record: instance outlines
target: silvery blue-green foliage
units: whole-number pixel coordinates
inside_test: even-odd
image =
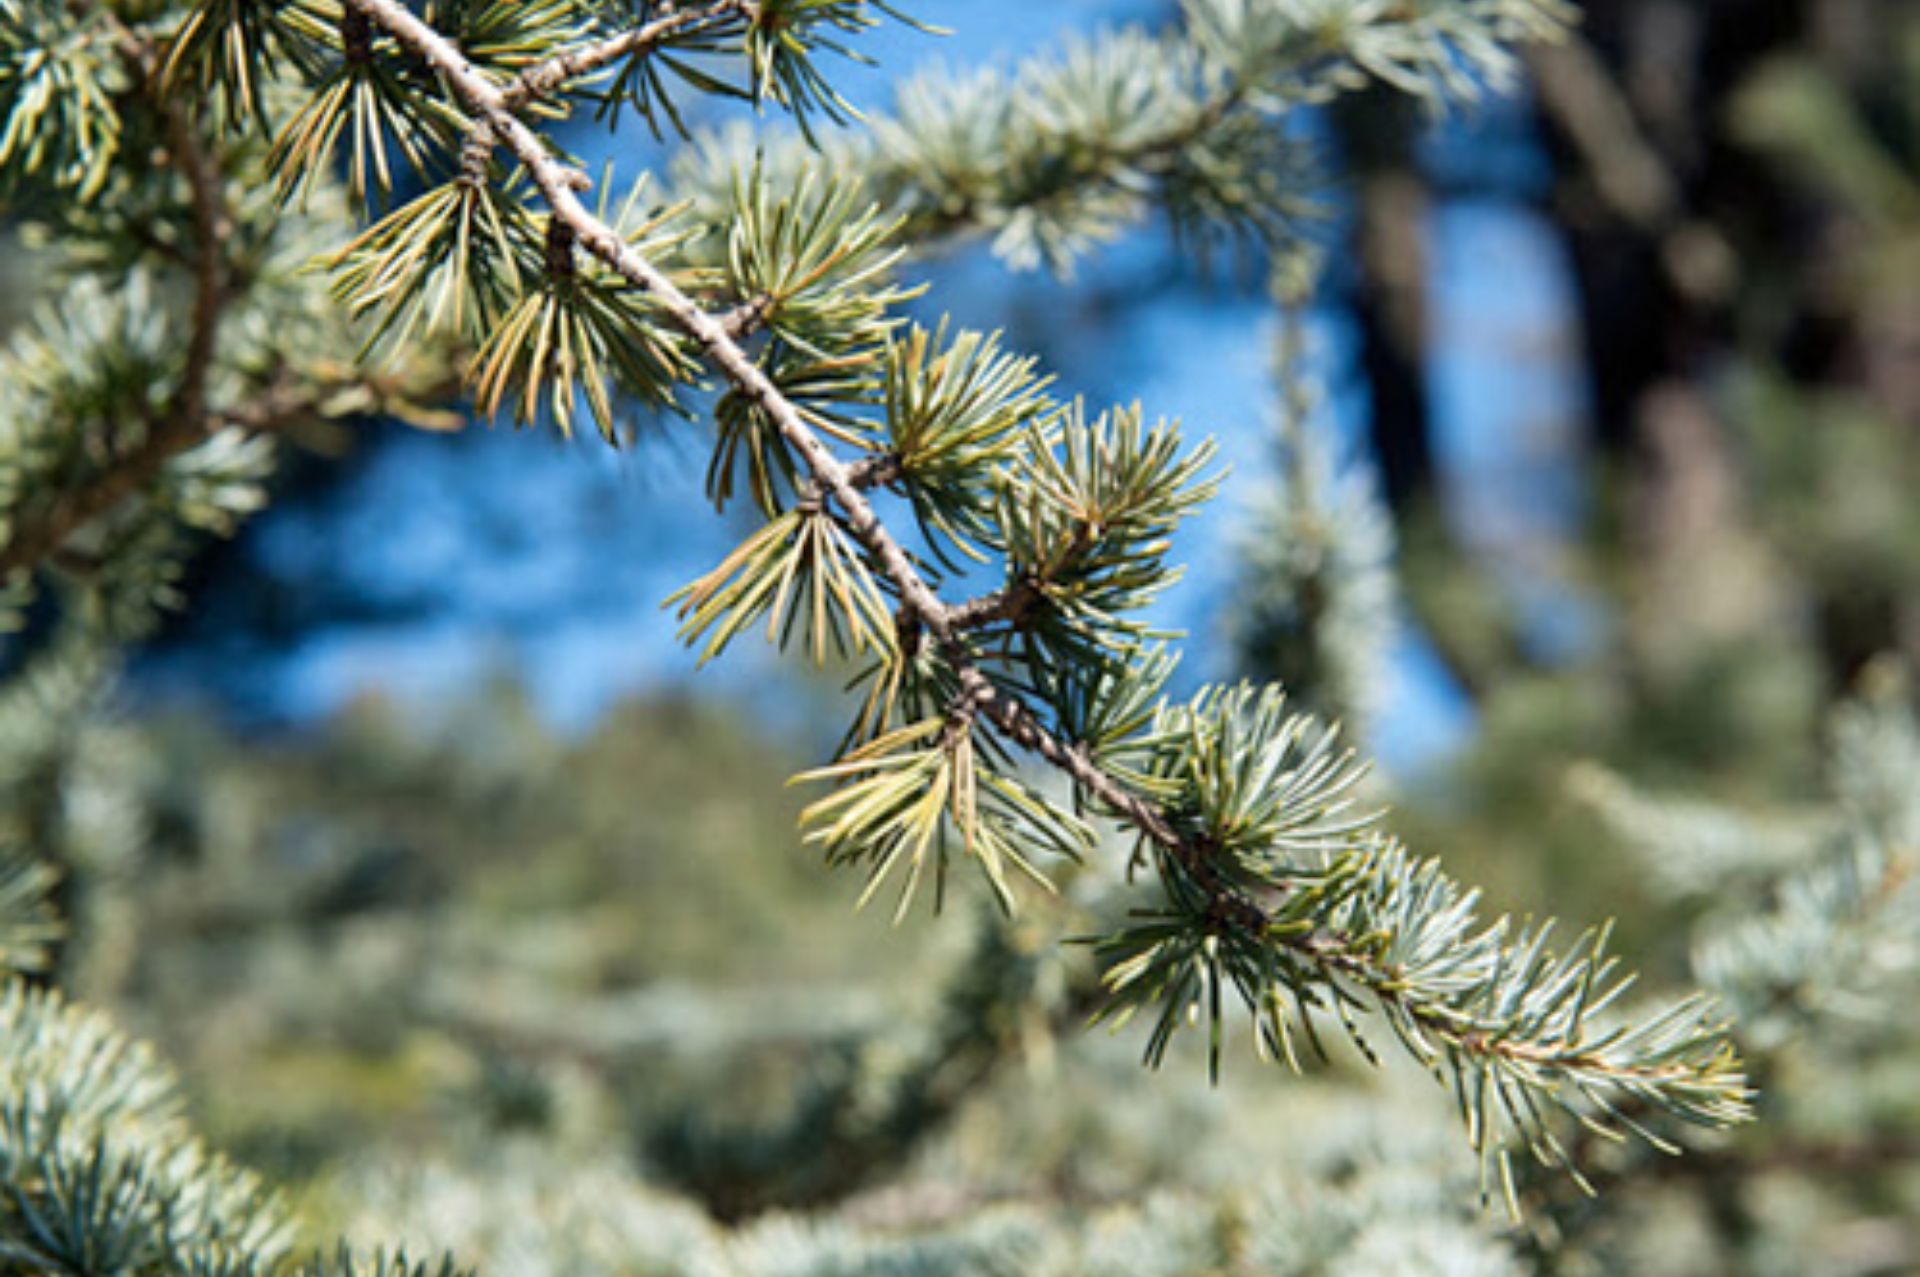
[[[57,995],[8,980],[0,995],[0,1246],[11,1267],[30,1272],[264,1273],[273,1271],[284,1250],[285,1217],[252,1177],[208,1152],[185,1126],[172,1078],[149,1051],[126,1040],[100,1016],[71,1006]]]
[[[1881,668],[1862,697],[1842,706],[1834,716],[1827,780],[1833,798],[1827,809],[1763,827],[1735,810],[1642,796],[1606,773],[1590,773],[1580,779],[1585,794],[1627,843],[1641,853],[1659,881],[1693,895],[1710,879],[1712,905],[1696,928],[1693,957],[1696,976],[1734,1009],[1742,1036],[1757,1048],[1775,1052],[1799,1037],[1810,1022],[1871,1037],[1886,1012],[1920,976],[1920,904],[1913,850],[1920,842],[1920,730],[1907,700],[1906,681]],[[1741,844],[1748,858],[1732,873]]]
[[[87,719],[105,666],[90,641],[38,656],[0,692],[0,1032],[0,1255],[10,1272],[138,1272],[190,1277],[455,1277],[448,1266],[422,1268],[383,1254],[364,1262],[344,1251],[296,1266],[287,1245],[292,1226],[284,1207],[252,1175],[207,1148],[188,1126],[175,1079],[150,1048],[126,1037],[102,1015],[70,1002],[46,983],[56,974],[90,984],[89,974],[56,954],[70,927],[52,905],[64,874],[78,879],[80,889],[63,892],[80,925],[108,937],[91,945],[86,964],[127,956],[126,912],[113,910],[111,860],[143,842],[147,831],[126,795],[130,756],[114,733]]]
[[[1437,101],[1504,73],[1510,41],[1551,32],[1564,15],[1550,0],[1275,5],[1195,0],[1166,32],[1126,31],[1081,42],[1014,75],[908,89],[894,118],[814,159],[773,152],[682,169],[712,179],[685,204],[659,205],[640,176],[582,174],[541,130],[572,115],[639,115],[659,133],[678,128],[684,94],[733,94],[792,113],[804,134],[846,114],[826,71],[845,40],[895,12],[869,0],[722,0],[669,6],[639,0],[203,1],[180,5],[70,4],[51,14],[6,8],[0,94],[27,208],[76,244],[69,267],[83,277],[116,263],[156,273],[150,292],[107,293],[9,365],[31,420],[6,458],[4,574],[16,592],[49,577],[121,585],[73,614],[110,637],[165,595],[180,529],[220,528],[257,499],[258,447],[208,435],[388,409],[418,416],[458,377],[482,410],[570,430],[583,415],[617,441],[641,404],[713,416],[712,498],[748,493],[760,521],[737,551],[679,596],[686,635],[714,656],[750,627],[852,663],[861,697],[840,750],[807,778],[831,786],[802,818],[810,839],[908,906],[941,890],[951,861],[977,865],[1003,909],[1095,853],[1103,826],[1131,835],[1143,883],[1133,921],[1097,940],[1112,1015],[1150,1018],[1149,1058],[1158,1061],[1182,1026],[1204,1023],[1215,1069],[1235,1002],[1263,1053],[1296,1062],[1330,1020],[1363,1045],[1363,1015],[1453,1086],[1487,1175],[1515,1148],[1565,1164],[1549,1109],[1610,1129],[1645,1130],[1626,1105],[1713,1127],[1743,1119],[1747,1089],[1718,1021],[1696,1000],[1628,1019],[1612,1007],[1624,985],[1598,934],[1551,951],[1547,930],[1478,920],[1475,895],[1381,836],[1351,797],[1361,766],[1330,730],[1253,686],[1209,689],[1183,705],[1161,695],[1172,661],[1138,612],[1179,578],[1169,539],[1216,491],[1210,444],[1134,405],[1101,412],[1050,388],[1033,365],[983,333],[905,327],[908,251],[933,236],[984,229],[1009,260],[1059,267],[1157,207],[1187,233],[1238,237],[1278,251],[1301,209],[1289,111],[1379,78]],[[935,593],[963,559],[991,590],[956,602]],[[1023,757],[1062,772],[1071,798],[1032,778]],[[83,65],[48,74],[46,56],[70,44]],[[911,518],[931,549],[911,550],[895,529]]]
[[[1054,1234],[1039,1218],[1020,1210],[981,1211],[954,1225],[906,1230],[870,1230],[837,1220],[775,1215],[729,1231],[683,1201],[645,1186],[615,1162],[576,1157],[560,1162],[531,1148],[508,1148],[498,1160],[460,1167],[435,1164],[367,1164],[339,1177],[330,1193],[334,1208],[355,1221],[354,1231],[369,1238],[406,1237],[465,1256],[484,1270],[544,1277],[840,1277],[852,1274],[1028,1274],[1072,1271],[1046,1264]]]
[[[151,836],[149,813],[133,794],[151,762],[128,733],[100,710],[115,664],[97,635],[76,624],[24,659],[0,689],[0,839],[19,878],[46,887],[59,884],[61,905],[57,922],[44,899],[38,974],[89,989],[107,983],[136,956],[137,946],[129,892],[140,856]],[[62,944],[72,933],[85,939],[78,947]]]
[[[149,1052],[45,986],[57,979],[88,987],[133,953],[123,879],[150,838],[144,812],[127,798],[144,756],[97,711],[119,643],[148,632],[158,608],[174,605],[185,557],[205,534],[225,534],[262,503],[275,449],[262,432],[406,400],[404,378],[380,385],[352,368],[356,340],[304,266],[314,250],[314,218],[280,216],[262,185],[258,140],[220,138],[196,124],[189,104],[158,89],[161,55],[182,14],[157,5],[9,3],[0,6],[0,209],[38,254],[51,294],[0,350],[0,626],[25,632],[8,641],[0,715],[0,1063],[0,1251],[18,1271],[262,1274],[287,1268],[284,1215],[250,1177],[206,1150],[185,1125],[170,1077]],[[327,179],[314,200],[318,221],[345,211]],[[84,958],[66,952],[72,932],[86,935]]]
[[[1078,1059],[1069,1098],[1047,1103],[1088,1113],[1008,1116],[1001,1137],[1017,1144],[1051,1122],[1060,1128],[1042,1136],[1076,1141],[1139,1140],[1192,1173],[1202,1186],[1176,1191],[1121,1192],[1090,1203],[1061,1206],[1021,1191],[1018,1171],[1004,1201],[954,1200],[956,1149],[943,1147],[900,1181],[830,1217],[773,1213],[727,1227],[639,1179],[605,1154],[568,1145],[564,1153],[515,1140],[492,1145],[493,1156],[456,1165],[398,1150],[359,1159],[331,1175],[319,1193],[326,1214],[352,1222],[355,1238],[450,1250],[483,1270],[593,1277],[597,1274],[753,1277],[794,1274],[1019,1274],[1023,1277],[1184,1277],[1192,1273],[1245,1271],[1287,1277],[1329,1272],[1502,1275],[1525,1271],[1511,1247],[1471,1205],[1451,1131],[1411,1094],[1398,1089],[1342,1097],[1297,1095],[1254,1131],[1233,1113],[1126,1105],[1125,1072],[1088,1075]],[[1005,1176],[1015,1161],[990,1139],[978,1153]],[[1284,1146],[1260,1135],[1267,1129],[1289,1129],[1297,1138]]]
[[[64,932],[52,898],[59,879],[51,865],[24,848],[12,834],[0,834],[0,978],[42,975],[53,966],[53,948]]]
[[[1316,416],[1317,398],[1302,366],[1302,320],[1288,308],[1281,320],[1278,366],[1282,403],[1277,460],[1280,473],[1248,516],[1240,551],[1243,604],[1229,618],[1239,669],[1250,676],[1279,683],[1325,716],[1351,725],[1363,739],[1383,700],[1387,656],[1399,624],[1399,593],[1394,574],[1395,543],[1392,519],[1364,462],[1342,453]]]
[[[1250,0],[1185,0],[1177,26],[1156,33],[1133,27],[1079,38],[1009,69],[974,68],[928,72],[899,87],[892,112],[872,117],[858,133],[826,137],[817,160],[795,141],[768,153],[784,171],[816,164],[842,181],[861,180],[883,209],[902,218],[909,240],[978,233],[1014,268],[1068,270],[1079,257],[1158,211],[1197,243],[1239,240],[1272,249],[1315,216],[1313,151],[1288,124],[1288,113],[1381,79],[1433,101],[1509,86],[1518,69],[1514,45],[1556,33],[1572,11],[1555,0],[1510,0],[1412,5],[1321,0],[1273,4]]]
[[[1036,925],[1010,924],[994,909],[982,907],[971,944],[938,990],[939,1014],[836,1039],[834,1035],[783,1117],[769,1124],[710,1118],[699,1111],[676,1113],[643,1132],[646,1161],[669,1182],[696,1195],[725,1219],[838,1202],[896,1177],[929,1137],[1024,1053],[1077,1018],[1087,992],[1068,972],[1060,950]]]
[[[1900,851],[1920,844],[1920,791],[1912,782],[1920,772],[1920,725],[1912,710],[1909,678],[1889,666],[1870,670],[1863,693],[1834,712],[1831,728],[1830,785],[1843,818],[1886,847]]]
[[[1695,963],[1700,979],[1722,990],[1758,1043],[1773,1045],[1787,1038],[1806,1017],[1823,1017],[1868,1034],[1920,973],[1920,877],[1913,859],[1920,842],[1920,734],[1900,680],[1835,713],[1830,780],[1840,827],[1812,862],[1772,883],[1773,908],[1742,917],[1728,916],[1705,929],[1696,944]]]
[[[1297,1180],[1273,1187],[1248,1214],[1268,1224],[1255,1232],[1248,1256],[1257,1271],[1285,1273],[1361,1272],[1391,1277],[1515,1277],[1525,1270],[1510,1248],[1453,1208],[1449,1196],[1458,1190],[1430,1168],[1413,1165],[1372,1170],[1333,1190],[1308,1190]],[[1276,1227],[1280,1220],[1297,1221],[1294,1227]]]
[[[725,1272],[713,1259],[717,1228],[696,1206],[646,1187],[615,1159],[571,1152],[559,1158],[536,1147],[508,1144],[458,1167],[435,1161],[361,1160],[349,1163],[320,1190],[321,1209],[345,1223],[349,1236],[367,1245],[390,1245],[396,1240],[454,1252],[483,1272],[510,1272],[526,1277],[705,1277]]]
[[[111,292],[98,278],[81,277],[56,305],[48,305],[0,352],[0,527],[10,535],[97,472],[103,449],[136,450],[150,437],[165,400],[176,391],[183,339],[157,304],[152,277],[136,271]],[[237,519],[261,505],[260,483],[272,462],[269,442],[230,430],[174,461],[156,479],[142,508],[95,522],[61,545],[74,611],[91,620],[107,638],[133,638],[149,622],[152,605],[178,604],[175,588],[187,547],[186,532],[229,532]],[[0,624],[13,629],[28,598],[23,580]]]
[[[322,246],[335,247],[348,230],[348,200],[324,165],[305,182],[300,213],[277,204],[262,138],[218,129],[168,76],[168,57],[190,47],[199,23],[176,6],[93,4],[9,4],[0,9],[0,206],[35,252],[49,294],[0,352],[0,622],[11,629],[49,585],[58,588],[57,611],[109,643],[136,637],[153,624],[155,609],[176,606],[184,559],[206,535],[225,535],[260,506],[275,460],[271,433],[381,409],[437,425],[429,410],[447,376],[444,357],[420,351],[399,368],[375,375],[355,367],[358,335],[307,265]],[[290,4],[266,25],[285,24],[286,49],[301,48],[327,7]],[[245,75],[248,101],[262,111],[286,99],[262,74]],[[244,4],[230,12],[257,27],[261,16]],[[227,72],[258,71],[243,59]]]
[[[49,866],[38,860],[8,848],[0,851],[0,968],[13,973],[33,974],[45,970],[50,962],[51,947],[62,931],[50,901],[57,877]]]
[[[58,994],[9,978],[0,989],[0,1252],[10,1269],[22,1272],[139,1272],[191,1277],[271,1277],[452,1277],[451,1266],[421,1267],[392,1256],[357,1262],[347,1251],[296,1266],[288,1255],[289,1222],[283,1206],[250,1174],[208,1150],[186,1124],[174,1079],[149,1048],[128,1040],[101,1015],[70,1004]]]
[[[1544,1193],[1553,1235],[1567,1252],[1588,1254],[1592,1270],[1645,1265],[1666,1248],[1685,1246],[1686,1211],[1715,1191],[1744,1197],[1762,1190],[1762,1173],[1777,1165],[1822,1180],[1828,1166],[1891,1188],[1892,1216],[1905,1210],[1896,1185],[1910,1145],[1913,1026],[1904,1012],[1920,979],[1920,894],[1915,891],[1914,836],[1920,808],[1920,737],[1907,680],[1891,666],[1870,666],[1855,696],[1835,711],[1825,752],[1827,802],[1762,819],[1749,809],[1650,795],[1597,768],[1577,774],[1576,790],[1647,869],[1647,884],[1695,911],[1690,937],[1693,977],[1735,1011],[1738,1039],[1766,1079],[1758,1146],[1720,1154],[1724,1168],[1666,1202],[1651,1201],[1625,1219]],[[1846,1248],[1805,1188],[1770,1197],[1745,1228],[1746,1262],[1757,1272],[1805,1272],[1831,1265]],[[1640,1150],[1621,1147],[1595,1160],[1602,1182],[1626,1182],[1653,1170]],[[1738,856],[1744,842],[1753,863]]]
[[[226,535],[263,504],[276,450],[266,431],[308,420],[350,415],[392,397],[351,370],[354,343],[339,316],[315,308],[325,289],[300,273],[314,246],[312,219],[279,219],[240,183],[227,217],[247,229],[221,232],[221,260],[205,264],[232,283],[203,284],[196,303],[180,305],[184,256],[195,251],[165,207],[146,209],[67,204],[41,230],[58,230],[64,260],[53,264],[61,295],[40,307],[0,353],[0,623],[12,629],[47,584],[58,586],[67,616],[110,643],[136,638],[153,625],[156,610],[180,605],[178,586],[186,558],[206,535]],[[20,204],[30,219],[43,216],[32,202]],[[140,188],[149,201],[164,184]]]
[[[1610,831],[1624,842],[1647,853],[1640,857],[1648,885],[1672,900],[1710,900],[1733,885],[1753,886],[1756,879],[1768,881],[1810,861],[1835,834],[1833,813],[1781,810],[1758,815],[1715,802],[1647,793],[1602,766],[1583,763],[1568,774],[1567,783],[1572,795],[1599,815]]]
[[[32,660],[15,669],[0,691],[0,785],[11,789],[30,783],[29,778],[71,745],[99,701],[113,662],[101,644],[70,636],[51,643]]]
[[[172,1078],[150,1050],[126,1039],[100,1015],[73,1005],[43,983],[67,965],[57,960],[67,926],[52,905],[63,876],[121,854],[141,832],[120,800],[119,778],[99,765],[127,762],[85,717],[98,694],[104,663],[92,641],[68,642],[36,657],[0,691],[0,1254],[9,1270],[40,1272],[267,1273],[283,1253],[284,1217],[251,1176],[207,1151],[186,1126]],[[90,884],[67,895],[89,925],[108,923]]]

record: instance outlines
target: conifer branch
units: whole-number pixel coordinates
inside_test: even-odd
[[[1219,890],[1221,914],[1257,927],[1263,919],[1257,905],[1220,883],[1203,848],[1183,839],[1160,808],[1127,788],[1096,763],[1084,747],[1056,736],[1024,701],[995,684],[978,666],[952,608],[938,597],[867,499],[854,469],[833,453],[797,408],[729,333],[723,320],[705,311],[579,200],[585,176],[559,162],[535,133],[511,113],[505,95],[437,31],[394,0],[346,0],[442,75],[472,111],[492,124],[502,142],[526,168],[556,218],[570,227],[580,248],[593,253],[631,283],[657,299],[668,317],[697,343],[709,361],[774,424],[780,435],[807,465],[815,482],[842,509],[847,529],[874,558],[898,592],[915,629],[932,636],[953,668],[962,697],[1009,739],[1063,771],[1090,797],[1185,864],[1197,879]]]
[[[840,508],[840,524],[878,566],[900,599],[898,627],[909,651],[930,640],[946,666],[949,689],[937,717],[894,733],[818,775],[850,776],[892,766],[878,747],[938,738],[942,753],[971,755],[971,725],[976,716],[1067,775],[1085,798],[1134,830],[1161,858],[1173,901],[1169,924],[1126,931],[1105,946],[1126,955],[1109,970],[1110,988],[1129,991],[1122,1015],[1138,1005],[1137,979],[1165,996],[1150,1058],[1158,1058],[1196,977],[1212,986],[1215,1067],[1224,965],[1259,1012],[1263,1045],[1292,1055],[1276,982],[1285,966],[1309,1033],[1314,984],[1344,1018],[1357,992],[1379,1009],[1419,1059],[1451,1064],[1476,1145],[1503,1166],[1506,1136],[1520,1133],[1544,1160],[1564,1162],[1533,1104],[1536,1088],[1576,1113],[1584,1102],[1620,1117],[1602,1091],[1658,1095],[1669,1110],[1707,1125],[1739,1120],[1747,1110],[1737,1063],[1698,1003],[1684,1003],[1646,1024],[1588,1039],[1585,1016],[1609,1003],[1624,986],[1606,984],[1613,965],[1593,936],[1559,959],[1543,950],[1544,932],[1524,934],[1509,947],[1505,923],[1473,933],[1472,899],[1430,866],[1413,866],[1395,849],[1362,844],[1318,871],[1281,859],[1290,839],[1312,848],[1366,824],[1337,815],[1356,772],[1321,739],[1309,746],[1299,719],[1280,721],[1277,697],[1215,696],[1155,730],[1157,738],[1187,732],[1191,752],[1169,756],[1202,810],[1180,814],[1119,779],[1086,744],[1057,733],[1023,698],[989,678],[966,637],[969,627],[1022,613],[1021,594],[1045,583],[1016,584],[1003,596],[956,607],[941,600],[866,497],[878,462],[850,464],[836,455],[807,416],[740,344],[725,317],[709,312],[579,198],[589,183],[513,113],[505,93],[449,40],[396,0],[346,0],[437,73],[522,165],[574,243],[647,295],[805,466],[802,504],[780,522],[817,530],[823,499]],[[929,785],[908,814],[890,820],[873,881],[909,852],[917,879],[932,817],[949,801],[958,819],[971,809],[972,771],[952,763],[911,762]],[[1238,846],[1209,827],[1208,801],[1240,803],[1252,795],[1279,821],[1264,841]],[[1207,797],[1208,786],[1235,783],[1190,775],[1203,752],[1231,771],[1260,768],[1248,795]],[[1073,483],[1072,465],[1099,467],[1109,441],[1082,444],[1096,451],[1031,475],[1041,484]],[[1067,549],[1047,530],[1044,572],[1072,563],[1089,548],[1070,528]],[[821,833],[834,857],[864,854],[843,844],[850,826],[844,817]],[[1149,451],[1123,451],[1124,465],[1150,468]],[[835,814],[852,799],[844,793],[817,806]],[[1294,771],[1277,772],[1296,745],[1303,751]],[[1208,956],[1187,956],[1197,934]],[[1190,483],[1168,470],[1162,486]],[[996,864],[982,857],[1001,891]],[[1195,977],[1195,960],[1213,975]]]
[[[223,192],[223,174],[199,137],[181,101],[161,86],[158,56],[149,40],[108,12],[116,45],[144,82],[153,105],[161,115],[171,151],[170,161],[186,182],[194,236],[192,302],[189,333],[180,387],[164,419],[149,422],[141,444],[117,459],[95,482],[62,498],[34,523],[16,530],[0,550],[0,579],[44,561],[74,532],[148,487],[173,457],[204,442],[221,423],[207,413],[207,392],[218,347],[220,324],[229,300],[226,255],[232,227]]]
[[[902,547],[891,537],[854,480],[849,467],[830,451],[792,403],[734,339],[725,320],[703,310],[659,268],[636,253],[611,227],[588,210],[577,195],[591,185],[585,175],[559,162],[532,130],[512,115],[504,93],[469,63],[450,42],[395,0],[346,0],[446,78],[469,108],[487,118],[542,192],[554,216],[571,229],[579,246],[600,258],[631,283],[657,299],[670,319],[699,345],[704,354],[737,389],[765,413],[844,512],[849,528],[882,566],[922,625],[945,643],[954,637],[946,608],[917,571]]]
[[[176,456],[206,441],[219,423],[205,417],[191,418],[176,415],[154,426],[138,446],[114,461],[92,484],[62,496],[36,520],[17,529],[0,552],[0,578],[36,566],[55,553],[71,534],[144,491]]]
[[[1156,180],[1164,179],[1176,160],[1190,148],[1203,141],[1250,101],[1250,86],[1238,78],[1194,107],[1191,116],[1163,130],[1143,134],[1120,145],[1091,146],[1082,160],[1045,167],[1043,179],[1017,193],[1016,205],[1039,206],[1077,192],[1119,182],[1135,172]],[[917,176],[904,168],[884,171],[882,186],[898,198],[905,197],[911,206],[904,232],[915,241],[935,240],[990,228],[994,220],[992,207],[978,200],[924,204],[917,201]]]
[[[137,447],[115,459],[93,481],[62,496],[36,518],[19,526],[0,551],[0,577],[37,566],[53,557],[73,534],[147,492],[172,461],[229,428],[256,435],[277,434],[330,413],[330,403],[348,389],[368,389],[378,397],[378,388],[358,382],[297,388],[284,379],[235,408],[209,412],[194,420],[174,412],[153,427]]]
[[[1429,98],[1473,93],[1476,81],[1506,83],[1515,66],[1500,42],[1556,36],[1572,19],[1560,0],[1496,0],[1457,14],[1444,6],[1323,3],[1268,5],[1235,0],[1184,0],[1177,29],[1151,35],[1132,28],[1072,43],[1065,54],[1030,58],[1008,75],[931,73],[903,85],[892,114],[874,118],[864,139],[835,140],[835,170],[860,174],[883,204],[903,215],[905,236],[916,243],[981,232],[992,235],[996,252],[1019,269],[1042,264],[1063,272],[1088,247],[1160,207],[1178,232],[1229,232],[1281,249],[1301,224],[1321,214],[1306,196],[1314,184],[1313,150],[1286,128],[1289,113],[1380,81]]]
[[[755,5],[749,0],[715,0],[708,4],[673,12],[673,4],[662,6],[670,11],[664,16],[604,39],[573,46],[525,70],[502,91],[502,105],[509,110],[518,109],[563,89],[569,82],[591,76],[627,57],[644,57],[677,38],[723,27],[729,23],[751,17]]]

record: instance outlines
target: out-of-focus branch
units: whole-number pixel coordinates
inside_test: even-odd
[[[158,53],[144,37],[116,21],[116,39],[122,53],[137,71],[163,120],[170,149],[167,161],[180,172],[187,185],[195,242],[191,262],[195,286],[181,384],[164,418],[149,422],[145,438],[91,484],[61,497],[40,519],[18,530],[0,550],[0,577],[37,564],[55,552],[69,535],[148,486],[172,458],[204,441],[222,422],[208,418],[207,397],[221,321],[229,299],[226,251],[233,227],[224,202],[222,172],[201,140],[186,109],[160,85]]]

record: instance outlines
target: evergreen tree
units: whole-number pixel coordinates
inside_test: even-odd
[[[0,0],[0,189],[63,297],[16,333],[0,366],[0,571],[13,659],[0,946],[10,968],[0,1098],[0,1248],[23,1271],[292,1271],[279,1207],[183,1131],[163,1071],[96,1018],[46,989],[56,885],[100,880],[88,843],[141,836],[137,823],[106,821],[75,789],[96,726],[89,695],[114,651],[174,604],[183,563],[201,536],[227,532],[265,500],[277,442],[330,422],[390,414],[428,429],[453,425],[463,397],[486,415],[646,447],[637,426],[650,413],[711,423],[710,498],[749,506],[756,522],[744,543],[676,597],[686,639],[713,658],[760,625],[772,642],[855,669],[851,720],[837,753],[802,776],[818,789],[800,822],[830,863],[854,866],[897,915],[938,904],[958,862],[1006,913],[1067,886],[1091,896],[1097,988],[1051,996],[1056,1007],[1145,1022],[1148,1063],[1160,1064],[1185,1029],[1218,1077],[1233,1024],[1243,1019],[1257,1053],[1299,1069],[1333,1025],[1369,1055],[1384,1037],[1454,1090],[1483,1194],[1519,1206],[1515,1153],[1580,1177],[1577,1131],[1645,1138],[1660,1148],[1685,1126],[1720,1129],[1748,1117],[1750,1092],[1719,1012],[1701,996],[1635,1006],[1603,930],[1554,947],[1549,928],[1482,920],[1475,894],[1385,833],[1364,795],[1364,764],[1320,719],[1295,711],[1277,686],[1213,686],[1182,703],[1163,695],[1175,657],[1138,618],[1179,575],[1165,539],[1220,485],[1207,444],[1135,405],[1096,412],[991,333],[908,325],[915,254],[958,236],[987,236],[1001,258],[1060,270],[1151,212],[1200,245],[1291,246],[1306,189],[1290,114],[1376,83],[1432,101],[1459,98],[1509,74],[1514,43],[1553,36],[1565,18],[1548,0],[1433,0],[1415,6],[1191,0],[1163,32],[1124,30],[994,74],[943,74],[908,86],[888,118],[856,122],[832,84],[833,58],[879,22],[912,17],[864,0]],[[951,1001],[957,1026],[890,1071],[852,1073],[806,1106],[786,1145],[826,1140],[857,1182],[896,1157],[893,1127],[915,1128],[995,1059],[979,1025],[1031,993],[1031,953],[992,928]],[[771,1232],[665,1259],[714,1271],[1095,1270],[1108,1237],[1058,1235],[1017,1217],[925,1242],[922,1256],[867,1240]],[[1349,1217],[1325,1205],[1327,1185],[1302,1190],[1296,1214],[1330,1215],[1312,1231],[1268,1224],[1230,1248],[1218,1221],[1188,1242],[1149,1215],[1129,1224],[1191,1264],[1209,1245],[1287,1272],[1391,1246],[1365,1220],[1405,1204],[1400,1223],[1459,1229],[1457,1202],[1356,1185]],[[661,136],[682,136],[685,104],[699,96],[740,97],[791,116],[796,128],[687,143],[667,177],[591,175],[564,150],[562,124],[635,116]],[[1377,541],[1278,570],[1362,601],[1297,609],[1336,653],[1380,591],[1352,578],[1380,569]],[[1353,545],[1364,508],[1312,492],[1325,468],[1296,433],[1299,484],[1282,525],[1331,519]],[[1311,695],[1343,708],[1366,680],[1313,670]],[[314,1272],[413,1273],[407,1259],[314,1260]],[[779,1200],[804,1203],[843,1190],[774,1184]]]

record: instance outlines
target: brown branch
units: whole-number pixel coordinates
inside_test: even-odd
[[[191,118],[155,84],[155,90],[165,117],[170,144],[188,185],[196,245],[194,264],[195,289],[182,385],[170,414],[171,422],[198,425],[206,416],[208,383],[217,349],[219,328],[229,297],[225,251],[233,228],[222,193],[222,174],[197,137]]]
[[[771,295],[763,294],[741,303],[720,316],[720,323],[730,337],[738,341],[754,334],[764,325],[775,305],[775,300]]]
[[[342,10],[338,29],[341,42],[343,59],[351,66],[360,67],[372,62],[374,50],[372,30],[364,15],[350,8]]]
[[[674,38],[751,16],[753,6],[746,0],[717,0],[704,6],[671,13],[673,4],[662,5],[668,15],[603,40],[574,46],[522,71],[501,93],[501,106],[511,111],[548,96],[572,81],[598,72],[625,57],[646,55]]]
[[[555,281],[573,278],[576,268],[574,253],[574,236],[570,227],[563,221],[555,220],[549,223],[545,247],[545,270]]]

